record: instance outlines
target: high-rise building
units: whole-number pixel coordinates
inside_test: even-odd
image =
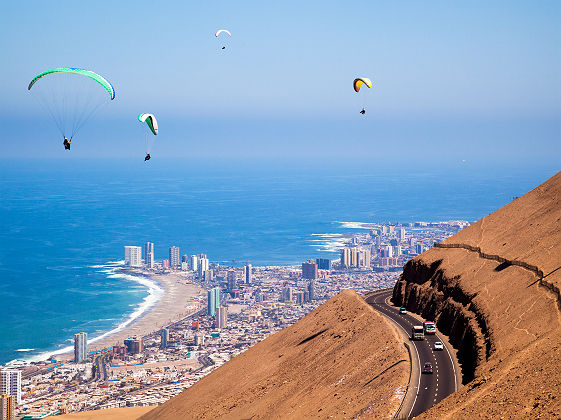
[[[426,250],[423,244],[417,244],[416,243],[415,248],[417,254],[421,254]]]
[[[183,256],[182,254],[182,262],[188,263],[189,262],[189,258],[188,255],[184,254]]]
[[[371,255],[370,249],[367,249],[363,250],[357,251],[357,265],[355,265],[359,268],[368,268],[370,267]]]
[[[207,314],[210,316],[216,316],[217,310],[217,309],[220,305],[220,287],[216,287],[211,289],[208,291],[208,298],[207,300],[208,310]]]
[[[318,269],[325,270],[331,270],[331,261],[330,259],[322,258],[318,258],[315,260],[318,267]]]
[[[87,333],[81,332],[74,335],[74,359],[75,363],[83,363],[84,359],[86,359],[87,355]]]
[[[304,297],[304,292],[302,291],[297,291],[295,294],[296,299],[296,303],[301,304],[303,304],[305,302]]]
[[[162,268],[165,269],[169,269],[170,267],[170,263],[169,259],[163,259],[162,262]]]
[[[153,252],[148,252],[150,253],[145,254],[145,266],[148,268],[154,268],[154,256]]]
[[[16,404],[21,403],[21,371],[19,370],[2,369],[0,372],[0,394],[14,396]]]
[[[0,394],[0,420],[16,420],[15,413],[15,407],[16,405],[14,396],[5,394]]]
[[[316,279],[319,277],[318,272],[318,264],[311,260],[310,261],[303,263],[302,264],[302,277],[306,279]]]
[[[207,256],[203,257],[199,256],[198,261],[198,277],[203,278],[204,276],[204,272],[208,270],[209,270],[209,260],[205,257]]]
[[[217,328],[222,329],[226,328],[227,326],[227,307],[221,306],[217,308],[216,319],[216,324]]]
[[[405,238],[405,229],[401,227],[400,227],[397,232],[397,235],[398,239],[400,242],[404,240]]]
[[[137,354],[142,353],[144,349],[143,342],[143,338],[138,336],[134,336],[124,340],[124,344],[127,348],[127,352],[130,354]]]
[[[317,299],[316,290],[315,280],[311,280],[308,285],[309,301]]]
[[[125,251],[125,265],[133,267],[140,267],[141,265],[141,247],[137,246],[126,246],[124,247]]]
[[[232,270],[228,270],[227,275],[227,289],[229,292],[236,289],[237,288],[236,279],[236,275],[235,271],[231,269]]]
[[[371,252],[370,249],[366,249],[362,250],[357,247],[351,248],[345,248],[341,250],[341,264],[343,268],[365,268],[370,267]]]
[[[170,267],[173,268],[178,268],[180,265],[180,258],[179,247],[175,246],[171,246],[169,249],[169,255]]]
[[[168,344],[169,336],[169,330],[166,328],[164,328],[160,330],[160,334],[161,340],[160,348],[167,348]]]
[[[289,286],[288,287],[284,287],[282,290],[282,302],[292,302],[293,300],[293,288]]]
[[[144,253],[145,259],[144,257],[145,266],[149,268],[153,268],[154,264],[154,243],[150,242],[146,242],[144,245]]]
[[[192,271],[198,271],[198,256],[196,255],[191,255],[191,262],[190,267]]]
[[[252,265],[250,264],[246,264],[244,268],[244,281],[246,285],[251,285],[252,283]]]

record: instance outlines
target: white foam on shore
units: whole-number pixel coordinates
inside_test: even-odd
[[[340,228],[351,229],[368,229],[368,230],[372,229],[371,225],[374,223],[362,222],[349,222],[337,221],[335,222],[341,224]]]
[[[310,234],[315,238],[308,241],[313,243],[310,246],[319,251],[324,252],[337,252],[348,244],[349,238],[344,237],[342,234],[334,234],[326,233],[322,234]]]
[[[15,351],[20,352],[26,352],[33,351],[36,349],[32,348],[24,348],[20,349],[16,349]]]
[[[126,320],[122,322],[113,329],[91,339],[88,338],[88,344],[94,343],[107,337],[123,330],[154,307],[164,294],[164,289],[155,281],[147,277],[139,275],[134,275],[116,272],[116,268],[121,268],[122,262],[110,262],[106,265],[94,266],[90,268],[106,268],[99,271],[106,274],[108,278],[120,278],[138,283],[147,288],[148,294],[139,305],[130,305],[135,307],[134,311],[130,314]],[[55,356],[67,353],[71,353],[74,349],[73,345],[61,348],[56,350],[43,352],[25,359],[28,361],[41,361],[46,360],[51,356]],[[30,351],[35,349],[25,349]],[[71,338],[69,341],[73,341]]]

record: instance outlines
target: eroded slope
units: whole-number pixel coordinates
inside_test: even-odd
[[[392,326],[353,291],[348,290],[339,294],[292,326],[273,335],[227,363],[176,397],[143,416],[143,420],[189,418],[268,418],[298,419],[305,418],[390,418],[400,404],[399,394],[406,388],[409,372],[409,361],[407,352]]]
[[[408,263],[394,290],[393,301],[436,321],[439,329],[450,336],[450,341],[457,348],[464,378],[468,385],[426,413],[426,417],[445,416],[452,418],[470,418],[481,415],[486,416],[526,417],[548,416],[561,410],[561,401],[559,397],[561,332],[559,292],[561,279],[561,235],[561,174],[558,174],[539,187],[457,234]]]

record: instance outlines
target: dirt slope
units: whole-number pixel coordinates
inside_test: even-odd
[[[227,363],[176,397],[141,417],[143,420],[188,418],[207,419],[221,418],[288,419],[317,418],[390,418],[400,404],[399,393],[405,389],[409,373],[409,361],[407,352],[393,327],[353,291],[347,290],[336,296],[292,326],[273,335]]]
[[[449,335],[451,343],[457,347],[466,386],[421,416],[428,418],[441,417],[452,418],[496,417],[513,418],[559,417],[561,412],[561,319],[560,311],[561,259],[561,172],[532,191],[455,235],[408,263],[394,290],[394,302],[436,320],[439,329]]]

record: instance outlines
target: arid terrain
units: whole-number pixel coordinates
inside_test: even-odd
[[[197,418],[202,419],[225,418],[299,419],[306,418],[391,418],[398,408],[409,377],[409,361],[408,354],[392,325],[365,303],[364,299],[353,291],[348,290],[341,293],[324,304],[295,324],[271,336],[221,367],[178,396],[143,416],[143,420],[160,419]]]
[[[414,259],[407,264],[394,292],[393,301],[436,321],[439,329],[450,337],[451,342],[458,350],[465,386],[422,415],[423,418],[474,418],[478,417],[507,418],[559,418],[561,414],[561,320],[560,312],[561,258],[561,172],[540,186]]]

